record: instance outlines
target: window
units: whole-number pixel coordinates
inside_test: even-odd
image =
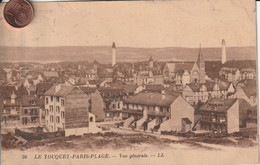
[[[51,115],[50,118],[50,122],[53,122],[53,115]]]
[[[26,108],[24,111],[25,116],[28,112],[28,110]]]
[[[53,106],[51,104],[50,108],[50,112],[53,112]]]
[[[59,106],[56,106],[56,112],[59,113],[60,111],[60,110]]]
[[[155,106],[153,106],[153,111],[155,111]]]
[[[53,102],[53,96],[51,96],[51,102]]]
[[[56,122],[59,123],[60,123],[60,117],[56,117]]]
[[[46,104],[48,104],[48,98],[46,98]]]
[[[160,107],[160,112],[163,112],[163,107]]]
[[[115,104],[112,104],[113,110],[115,108]]]
[[[120,108],[120,103],[118,103],[118,108]]]
[[[61,118],[64,118],[65,116],[65,114],[63,110],[61,113]]]
[[[49,113],[48,109],[45,110],[46,116],[50,115],[49,114]]]
[[[61,99],[61,106],[64,106],[64,99]]]
[[[59,97],[57,95],[56,100],[58,103],[59,101]]]

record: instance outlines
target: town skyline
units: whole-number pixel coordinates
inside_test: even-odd
[[[60,46],[62,47],[0,47],[0,58],[2,62],[36,62],[45,63],[60,62],[71,61],[75,62],[80,61],[86,61],[91,62],[95,60],[99,61],[101,63],[111,63],[111,55],[112,51],[111,46],[64,46],[66,47]],[[192,62],[196,60],[200,48],[199,46],[196,48],[174,47],[158,48],[145,48],[123,47],[117,47],[117,58],[118,62],[132,62],[145,61],[151,56],[158,61],[171,61]],[[237,60],[256,60],[256,47],[227,47],[227,59],[228,61],[236,59]],[[202,45],[201,49],[205,60],[208,61],[221,61],[221,46],[213,48],[214,47],[208,48]]]

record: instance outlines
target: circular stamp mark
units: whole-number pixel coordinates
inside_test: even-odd
[[[30,3],[26,0],[11,0],[5,5],[4,10],[4,17],[7,22],[12,26],[17,28],[21,28],[24,27],[30,23],[33,17],[33,9]]]

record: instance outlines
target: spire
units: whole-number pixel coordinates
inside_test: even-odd
[[[200,42],[199,56],[200,57],[202,57],[201,44]]]

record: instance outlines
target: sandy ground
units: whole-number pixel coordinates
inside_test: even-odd
[[[125,130],[114,128],[112,132],[116,132],[120,135],[114,135],[106,136],[93,134],[79,137],[72,137],[65,140],[63,138],[52,141],[48,141],[48,144],[38,145],[32,145],[33,147],[28,148],[23,151],[15,149],[2,150],[1,163],[3,165],[21,164],[22,165],[60,165],[77,165],[81,164],[92,165],[101,165],[105,164],[122,165],[141,165],[145,164],[154,165],[191,165],[195,164],[204,165],[219,165],[250,164],[258,164],[258,145],[242,147],[227,145],[221,145],[199,142],[186,142],[185,138],[155,134],[140,132]],[[124,145],[124,147],[116,147],[112,144]],[[131,142],[132,138],[136,141]],[[140,142],[137,142],[139,138]],[[96,146],[100,146],[97,149]]]
[[[42,151],[38,149],[32,149],[24,151],[10,150],[2,152],[2,165],[18,164],[25,165],[36,165],[45,164],[51,165],[62,164],[66,165],[77,164],[89,164],[87,165],[96,164],[124,164],[128,165],[129,164],[133,165],[138,164],[155,164],[184,165],[197,164],[214,165],[237,164],[257,164],[258,160],[258,147],[237,148],[239,147],[230,147],[211,145],[207,144],[207,146],[219,148],[217,150],[199,149],[188,145],[178,144],[172,144],[166,148],[161,148],[155,147],[151,145],[143,144],[145,145],[139,145],[136,149],[127,148],[119,150],[106,149],[98,150],[86,150],[78,152],[67,150],[59,150],[54,152],[50,152]],[[55,159],[55,155],[54,157],[48,159],[44,159],[45,154],[51,155],[52,154],[69,154],[71,157],[74,154],[109,154],[109,158],[85,158],[71,159],[73,158],[65,159]],[[130,158],[131,154],[140,155],[147,155],[147,157],[135,158]],[[43,159],[35,159],[35,156],[39,155],[43,155]],[[27,159],[22,159],[22,155],[27,155]],[[127,158],[120,157],[120,153],[122,155],[127,155]],[[162,153],[164,157],[158,157],[158,153],[161,156]]]

